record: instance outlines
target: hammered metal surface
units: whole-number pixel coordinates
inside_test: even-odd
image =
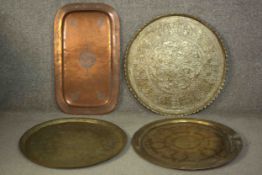
[[[242,142],[239,136],[231,129],[220,124],[208,121],[204,121],[191,119],[172,119],[170,120],[163,120],[159,122],[155,122],[144,127],[136,133],[133,139],[133,146],[137,153],[151,162],[165,167],[178,169],[191,170],[212,168],[220,166],[232,160],[239,152],[242,146]]]
[[[99,120],[89,119],[75,119],[60,119],[47,122],[40,124],[27,131],[20,140],[20,147],[25,156],[35,163],[45,166],[55,168],[73,168],[90,166],[101,162],[111,158],[120,152],[126,144],[126,135],[120,128],[111,123]]]
[[[223,85],[225,77],[226,61],[226,55],[221,42],[215,33],[201,22],[190,17],[177,15],[171,15],[158,18],[148,24],[138,33],[127,51],[125,67],[126,78],[131,90],[140,102],[145,106],[155,112],[163,114],[168,114],[181,115],[194,113],[204,108],[216,97]]]
[[[59,107],[63,112],[73,114],[101,114],[108,113],[115,109],[118,101],[120,79],[119,75],[120,68],[119,64],[120,30],[119,18],[115,10],[111,6],[101,3],[76,3],[66,5],[60,9],[58,11],[55,18],[54,29],[54,52],[56,101]]]

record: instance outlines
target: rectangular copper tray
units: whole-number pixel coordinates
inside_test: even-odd
[[[54,49],[56,96],[56,100],[61,110],[66,113],[77,114],[99,114],[111,112],[115,107],[117,102],[119,91],[119,54],[120,50],[119,29],[120,28],[118,15],[113,8],[107,5],[98,3],[90,3],[86,4],[70,4],[65,6],[58,11],[55,19],[54,30]]]

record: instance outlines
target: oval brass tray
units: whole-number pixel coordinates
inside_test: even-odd
[[[242,147],[242,140],[233,130],[221,124],[205,120],[187,119],[168,119],[166,120],[162,120],[151,123],[145,126],[136,132],[132,140],[133,147],[138,154],[145,159],[153,163],[164,167],[185,170],[193,170],[215,168],[223,165],[234,159],[240,151]]]
[[[58,168],[70,168],[87,167],[102,162],[111,158],[118,154],[122,150],[126,143],[127,138],[126,135],[122,129],[112,123],[100,120],[81,118],[68,118],[62,119],[52,120],[38,125],[32,128],[25,133],[20,140],[20,149],[27,158],[36,163],[47,167]]]
[[[157,18],[144,26],[137,34],[127,50],[125,62],[125,70],[126,78],[129,88],[141,104],[154,112],[166,115],[180,115],[191,114],[203,109],[212,102],[219,93],[224,84],[226,69],[226,55],[225,50],[217,34],[202,22],[192,17],[184,15],[170,15]]]

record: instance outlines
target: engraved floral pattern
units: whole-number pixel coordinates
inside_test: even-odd
[[[221,136],[212,129],[204,126],[183,123],[175,125],[168,125],[162,126],[151,131],[143,138],[143,146],[146,151],[149,155],[153,156],[158,160],[165,162],[171,163],[188,164],[188,163],[199,164],[211,161],[218,161],[223,159],[227,154],[225,147],[225,144]]]
[[[223,83],[225,70],[225,55],[222,47],[218,39],[215,34],[201,23],[189,17],[177,16],[170,16],[161,18],[147,25],[137,36],[130,47],[127,56],[127,75],[133,89],[142,103],[153,110],[157,112],[169,114],[181,114],[192,113],[206,106],[217,94]]]

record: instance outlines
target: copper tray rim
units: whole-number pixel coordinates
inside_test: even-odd
[[[143,159],[149,162],[162,167],[167,168],[173,169],[190,171],[203,170],[217,168],[224,166],[229,163],[231,162],[240,154],[244,144],[243,145],[243,140],[239,134],[236,131],[229,127],[220,123],[214,121],[202,119],[190,118],[175,118],[171,119],[163,119],[155,121],[154,121],[143,126],[136,131],[132,138],[131,143],[132,146],[135,152]],[[206,126],[211,127],[220,131],[224,135],[223,140],[228,140],[226,141],[230,143],[230,149],[234,148],[234,151],[227,158],[224,162],[212,165],[208,167],[190,168],[185,168],[177,166],[170,166],[158,161],[158,160],[153,158],[148,154],[145,152],[143,146],[140,144],[147,132],[153,129],[166,124],[177,124],[179,123],[191,123],[198,124]]]
[[[137,101],[143,106],[150,111],[155,113],[158,114],[166,116],[174,116],[181,117],[197,113],[205,109],[212,104],[224,88],[226,81],[226,77],[229,67],[228,61],[229,53],[225,46],[224,41],[224,40],[220,34],[215,30],[215,28],[205,21],[198,17],[192,15],[181,13],[169,13],[171,14],[161,15],[153,18],[140,27],[139,29],[135,31],[135,33],[129,42],[125,52],[124,59],[124,75],[128,89]],[[128,57],[130,49],[132,45],[132,44],[140,33],[141,32],[149,25],[154,22],[162,18],[168,17],[172,17],[170,16],[177,16],[190,18],[197,21],[209,29],[218,39],[219,44],[223,53],[225,62],[224,61],[224,66],[223,77],[221,78],[221,82],[219,87],[218,87],[216,92],[212,98],[200,107],[191,112],[172,113],[160,111],[153,108],[142,100],[139,97],[137,93],[133,88],[132,83],[128,75]]]
[[[126,133],[122,128],[115,124],[111,122],[103,120],[90,118],[58,118],[60,119],[55,119],[43,122],[36,125],[26,130],[19,140],[19,148],[21,152],[26,158],[34,163],[38,164],[38,165],[50,168],[63,169],[72,169],[83,168],[93,166],[107,161],[114,158],[115,157],[121,153],[125,148],[127,144],[127,141],[128,137]],[[86,123],[99,125],[107,127],[112,127],[120,133],[122,138],[120,143],[121,147],[116,153],[111,155],[111,156],[104,159],[95,163],[84,166],[66,167],[61,167],[46,165],[41,163],[34,159],[32,159],[27,155],[26,150],[26,145],[27,139],[35,133],[43,128],[50,126],[62,124],[64,123]]]
[[[60,110],[65,113],[72,114],[84,115],[88,114],[92,114],[96,115],[110,113],[116,108],[119,96],[120,86],[120,66],[119,68],[120,62],[120,20],[118,15],[115,9],[109,5],[104,3],[71,3],[63,6],[58,10],[55,16],[54,23],[54,50],[55,88],[55,96],[56,102]],[[105,104],[100,106],[94,107],[77,107],[69,105],[65,100],[63,93],[63,82],[62,78],[63,74],[62,69],[63,52],[62,45],[62,34],[64,18],[70,13],[79,11],[99,11],[108,15],[110,19],[112,34],[113,35],[111,39],[112,44],[112,54],[111,58],[112,68],[112,88],[110,100]]]

